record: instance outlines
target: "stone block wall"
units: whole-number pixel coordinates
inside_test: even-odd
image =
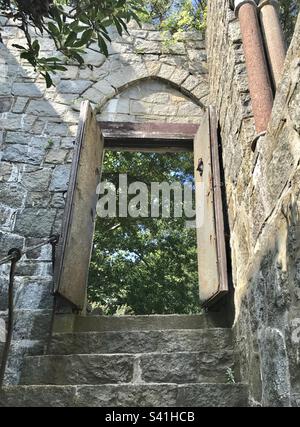
[[[220,123],[228,212],[230,226],[232,259],[236,314],[235,328],[243,378],[250,386],[250,397],[253,405],[272,406],[295,406],[299,404],[300,382],[300,278],[299,274],[300,256],[300,103],[300,17],[297,23],[294,36],[288,51],[282,80],[277,90],[272,113],[266,136],[260,139],[255,152],[251,151],[251,143],[255,135],[255,131],[239,24],[229,6],[229,0],[211,0],[209,4],[207,42],[210,93],[209,102],[216,105]]]
[[[144,122],[190,123],[199,124],[203,109],[199,106],[191,101],[188,97],[181,93],[176,89],[166,83],[156,80],[150,81],[143,81],[136,85],[125,90],[119,95],[108,101],[98,116],[99,120],[106,121],[135,122],[135,123]]]
[[[255,132],[239,25],[226,0],[211,0],[209,4],[206,57],[205,42],[200,34],[184,33],[175,44],[166,46],[163,36],[150,25],[140,29],[131,25],[130,36],[120,37],[114,32],[108,58],[91,49],[86,50],[84,67],[68,63],[68,71],[54,76],[55,87],[46,90],[44,81],[24,62],[20,62],[18,53],[11,45],[17,41],[22,44],[21,34],[12,23],[0,19],[4,43],[0,48],[0,258],[12,247],[24,248],[59,230],[63,213],[81,100],[89,99],[96,111],[99,120],[145,122],[149,121],[199,123],[204,106],[211,104],[217,106],[222,140],[222,149],[230,230],[236,313],[235,326],[243,379],[250,384],[250,397],[253,405],[276,406],[296,405],[300,400],[299,356],[300,352],[300,252],[299,212],[300,110],[299,67],[300,25],[299,21],[287,56],[283,78],[276,95],[272,116],[266,137],[260,139],[255,152],[250,149]],[[16,318],[12,352],[6,381],[13,383],[18,382],[24,354],[40,351],[44,348],[50,324],[52,308],[52,272],[50,247],[46,247],[23,257],[18,265],[15,287]],[[0,322],[7,317],[7,288],[9,265],[0,267]],[[46,38],[41,41],[43,55],[53,56],[55,52],[51,41]]]
[[[109,57],[105,57],[93,46],[86,50],[84,67],[68,63],[67,71],[53,76],[55,86],[47,90],[43,79],[35,73],[27,63],[19,60],[19,52],[11,45],[25,43],[22,32],[12,23],[1,18],[0,23],[3,42],[0,46],[0,256],[5,256],[11,247],[23,248],[32,245],[54,232],[59,232],[63,214],[81,101],[88,99],[98,114],[98,120],[147,122],[151,121],[170,122],[200,123],[203,107],[207,102],[208,85],[205,43],[202,35],[195,33],[183,33],[176,43],[166,45],[164,36],[150,25],[140,29],[134,25],[130,26],[130,36],[119,37],[114,31],[110,32],[113,41],[109,48]],[[16,315],[12,354],[7,373],[7,381],[14,383],[18,381],[24,353],[40,351],[45,345],[50,325],[52,306],[52,280],[51,247],[46,247],[24,256],[18,264],[15,285],[15,297]],[[9,265],[5,265],[0,268],[0,320],[7,317],[7,289]],[[57,55],[49,38],[40,39],[42,55],[49,56]]]

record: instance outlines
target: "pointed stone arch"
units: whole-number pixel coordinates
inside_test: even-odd
[[[200,107],[204,109],[206,108],[209,89],[208,81],[203,76],[199,76],[192,74],[180,67],[166,64],[162,64],[157,61],[148,62],[135,64],[122,67],[120,70],[112,72],[108,76],[96,83],[82,94],[83,98],[90,101],[97,109],[101,109],[106,103],[117,95],[121,94],[125,90],[144,81],[151,80],[159,80],[170,85],[183,94]]]

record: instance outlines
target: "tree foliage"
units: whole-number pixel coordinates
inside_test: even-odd
[[[57,52],[61,52],[67,60],[83,63],[82,55],[86,47],[97,46],[103,54],[107,55],[107,44],[110,40],[108,27],[115,26],[120,35],[127,31],[127,24],[132,19],[155,23],[161,30],[174,34],[190,30],[204,31],[206,27],[207,0],[105,0],[101,1],[97,0],[0,0],[0,13],[14,21],[24,33],[26,40],[26,45],[14,44],[20,51],[21,58],[25,59],[39,72],[44,76],[48,87],[52,85],[51,73],[65,70],[64,61],[59,56],[49,57],[41,56],[38,36],[46,34],[54,41]],[[300,0],[279,0],[281,20],[288,43],[292,36],[296,19],[300,8]]]
[[[50,72],[66,70],[59,57],[41,57],[38,35],[48,34],[55,44],[56,50],[61,53],[69,60],[83,64],[83,53],[85,48],[96,44],[102,53],[107,54],[107,44],[110,40],[108,28],[113,25],[121,36],[127,29],[127,24],[132,19],[138,20],[137,13],[141,13],[140,2],[136,0],[107,0],[101,1],[93,0],[0,0],[0,10],[1,14],[13,20],[24,33],[26,40],[25,46],[16,43],[14,46],[20,50],[21,58],[25,59],[39,72],[44,76],[48,87],[52,85]]]
[[[145,9],[149,12],[143,20],[149,21],[157,25],[162,30],[171,32],[172,34],[191,30],[204,31],[206,27],[207,0],[151,0],[144,2]]]
[[[94,248],[90,270],[89,285],[89,301],[101,307],[105,314],[114,314],[123,306],[127,307],[127,312],[137,314],[168,313],[190,313],[199,311],[196,242],[195,230],[184,227],[186,218],[118,218],[99,218],[97,222],[94,243]],[[142,181],[149,187],[151,182],[192,182],[193,160],[189,153],[164,155],[141,153],[124,153],[107,153],[105,158],[103,179],[118,185],[118,173],[128,173],[128,183]]]

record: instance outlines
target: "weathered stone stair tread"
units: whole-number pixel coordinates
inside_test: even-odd
[[[247,406],[247,387],[240,383],[239,367],[236,362],[231,329],[215,328],[216,324],[203,315],[187,316],[183,315],[121,316],[91,316],[61,315],[57,317],[50,349],[47,355],[28,355],[25,359],[20,385],[6,388],[0,395],[0,406],[53,406],[92,406],[96,407],[107,406],[141,406],[166,407],[179,406],[186,407],[225,406]],[[233,371],[236,384],[228,384],[228,368]]]
[[[195,351],[208,351],[229,350],[233,348],[232,337],[232,331],[229,329],[219,329],[196,329],[140,331],[87,332],[54,334],[51,342],[50,354],[72,354],[105,353],[129,353],[162,352]]]
[[[55,320],[54,332],[100,332],[107,331],[152,330],[175,329],[199,329],[217,327],[223,327],[223,320],[219,318],[218,314],[211,313],[209,318],[205,314],[201,315],[156,315],[128,316],[77,316],[71,315],[57,316]]]
[[[40,384],[66,385],[71,384],[98,384],[144,382],[191,383],[210,382],[214,383],[226,381],[226,370],[230,368],[237,371],[235,364],[235,354],[231,351],[220,351],[211,353],[201,352],[151,353],[135,354],[93,354],[30,356],[26,358],[21,383],[29,385]]]
[[[90,385],[82,386],[75,385],[73,386],[16,386],[6,387],[2,394],[0,391],[0,406],[5,407],[38,407],[97,407],[106,406],[110,407],[149,406],[155,407],[166,406],[170,407],[174,406],[185,407],[248,407],[247,388],[244,384],[213,384],[209,383],[201,384],[149,384],[137,384],[115,385],[111,384],[91,386]]]

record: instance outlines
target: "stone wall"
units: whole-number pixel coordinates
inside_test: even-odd
[[[203,37],[195,33],[183,33],[177,42],[166,45],[164,36],[150,26],[146,26],[141,30],[132,24],[129,36],[120,37],[112,31],[111,35],[113,42],[109,47],[109,58],[105,57],[93,46],[85,52],[85,65],[67,64],[68,71],[54,76],[55,87],[46,90],[44,80],[36,74],[27,63],[19,60],[19,52],[11,46],[18,40],[19,45],[24,43],[23,36],[14,24],[1,19],[2,28],[1,32],[4,43],[0,45],[0,220],[0,258],[12,247],[24,248],[60,230],[79,114],[80,101],[88,99],[97,112],[99,120],[147,122],[151,121],[199,123],[208,92],[206,55]],[[40,351],[45,344],[50,325],[52,305],[52,280],[51,247],[46,247],[23,257],[18,265],[15,283],[15,295],[16,317],[13,341],[13,351],[8,370],[7,381],[17,383],[24,353]],[[9,265],[0,266],[0,318],[5,319],[7,314],[7,289]],[[49,57],[55,54],[53,45],[49,39],[40,40],[42,54]]]
[[[102,121],[141,122],[156,122],[179,123],[199,123],[199,117],[201,117],[203,109],[199,106],[191,102],[189,98],[168,84],[157,80],[147,80],[125,90],[119,95],[110,100],[103,108],[97,117]]]
[[[2,20],[4,45],[0,46],[0,258],[12,247],[24,247],[60,230],[81,101],[88,98],[96,110],[99,120],[146,122],[152,121],[200,123],[203,106],[213,104],[217,107],[220,124],[231,244],[236,313],[235,327],[243,377],[250,385],[252,405],[277,406],[296,405],[300,395],[299,352],[300,299],[299,164],[300,159],[299,70],[300,25],[299,21],[287,56],[283,78],[277,92],[272,116],[266,137],[260,139],[255,152],[250,149],[255,132],[239,25],[226,0],[211,0],[209,6],[207,41],[207,62],[204,39],[197,33],[183,33],[176,43],[166,45],[164,37],[151,26],[145,26],[142,30],[132,26],[130,30],[131,36],[120,37],[112,32],[113,42],[110,47],[108,58],[89,48],[85,55],[85,65],[68,64],[68,71],[54,76],[55,86],[46,91],[44,81],[25,63],[19,61],[18,53],[11,45],[23,35],[10,23]],[[7,378],[8,382],[17,382],[24,354],[40,351],[45,345],[50,324],[52,307],[52,272],[50,247],[45,247],[24,257],[18,265],[15,290],[16,318],[12,353]],[[7,265],[0,267],[0,320],[7,317],[7,286],[9,269]],[[43,54],[52,56],[55,50],[48,38],[41,40]]]
[[[249,384],[252,405],[275,406],[299,405],[300,381],[300,365],[299,361],[300,341],[300,222],[299,218],[300,210],[300,110],[299,106],[300,94],[300,17],[286,59],[283,77],[276,94],[272,115],[266,136],[260,139],[255,152],[250,149],[255,133],[239,24],[229,6],[229,0],[211,0],[209,5],[207,41],[210,93],[209,103],[216,104],[220,122],[228,211],[230,227],[236,314],[235,325],[237,343],[241,358],[242,376]]]

